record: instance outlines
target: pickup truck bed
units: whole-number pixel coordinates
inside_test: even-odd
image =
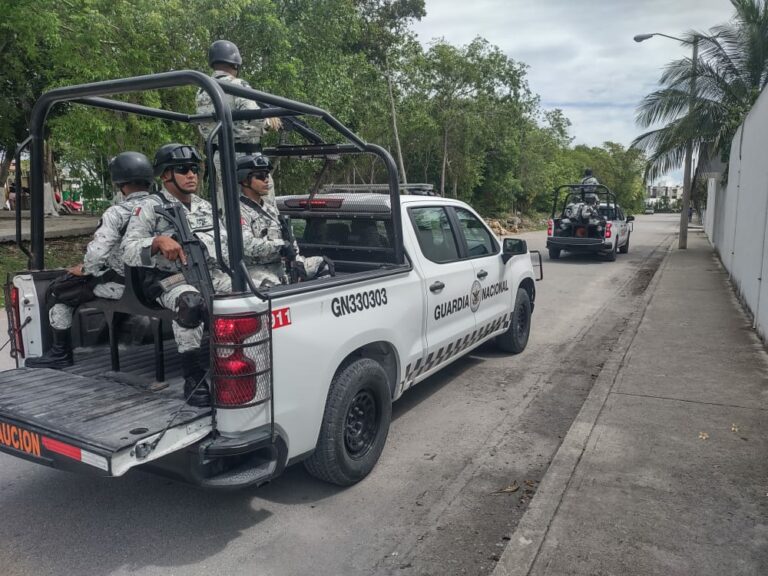
[[[77,349],[75,365],[67,370],[35,369],[20,368],[6,372],[0,380],[0,422],[11,425],[20,420],[23,429],[42,435],[43,460],[46,454],[46,439],[52,438],[107,458],[116,453],[134,445],[139,440],[156,434],[164,429],[172,416],[182,405],[180,369],[177,355],[170,355],[167,367],[169,387],[159,391],[149,391],[111,378],[107,372],[109,365],[109,348]],[[146,376],[146,382],[153,379],[153,345],[132,347],[121,355],[124,367],[132,371],[134,377]],[[185,405],[174,420],[174,426],[182,425],[208,415],[210,408],[196,408]],[[7,426],[1,433],[9,434]]]

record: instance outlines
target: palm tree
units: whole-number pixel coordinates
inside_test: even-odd
[[[646,152],[648,159],[646,177],[651,180],[682,166],[687,145],[691,143],[695,152],[727,156],[733,136],[768,81],[768,0],[730,0],[736,12],[730,22],[710,29],[708,34],[688,32],[683,39],[690,45],[697,36],[700,50],[696,63],[690,58],[679,59],[668,64],[660,80],[662,88],[647,95],[638,106],[635,119],[643,129],[664,122],[663,127],[648,131],[636,138],[631,145]],[[689,115],[690,83],[696,79],[695,101]]]

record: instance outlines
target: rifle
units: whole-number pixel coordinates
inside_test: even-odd
[[[287,240],[292,246],[295,245],[295,239],[289,217],[280,214],[279,221],[282,235],[284,240]],[[292,259],[286,259],[286,264],[290,278],[290,283],[294,283],[298,282],[299,272],[297,268],[295,255]]]
[[[182,247],[187,259],[186,265],[181,265],[184,277],[187,282],[198,289],[206,304],[209,314],[206,323],[210,322],[210,313],[212,309],[214,295],[210,273],[207,264],[206,251],[199,239],[192,233],[182,205],[178,203],[167,203],[155,208],[155,213],[171,224],[176,231],[174,237]]]

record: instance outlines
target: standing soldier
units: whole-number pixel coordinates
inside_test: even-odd
[[[217,40],[210,45],[208,53],[208,63],[213,69],[212,78],[247,88],[251,87],[245,80],[238,78],[239,70],[242,64],[242,59],[238,48],[234,43],[224,40]],[[241,120],[233,123],[236,158],[261,151],[261,137],[266,130],[278,130],[283,126],[279,118],[271,118],[264,120]],[[253,101],[240,97],[224,94],[232,110],[256,110],[260,107]],[[197,114],[210,114],[214,112],[213,104],[207,92],[199,90],[196,97]],[[217,206],[223,213],[224,207],[220,160],[217,151],[214,157],[217,182]],[[207,139],[214,127],[214,123],[203,123],[198,126],[202,136]],[[269,202],[274,204],[274,184],[270,182]]]
[[[117,186],[125,200],[105,210],[93,239],[89,242],[83,262],[68,269],[68,273],[51,283],[46,296],[46,303],[49,307],[49,321],[52,329],[53,345],[42,357],[26,359],[26,367],[62,368],[73,364],[73,359],[70,329],[72,325],[74,308],[97,297],[117,300],[121,298],[124,288],[124,269],[120,251],[120,244],[133,210],[148,195],[153,179],[153,168],[146,156],[137,152],[123,152],[111,160],[109,170],[113,184]]]
[[[180,264],[186,264],[186,255],[181,246],[172,236],[176,230],[169,222],[155,213],[155,207],[168,203],[181,203],[184,207],[190,230],[204,245],[214,290],[218,292],[230,292],[231,280],[222,270],[216,258],[214,219],[211,204],[196,195],[201,157],[194,147],[175,143],[162,146],[156,153],[154,163],[155,174],[161,178],[163,188],[159,193],[149,195],[134,211],[123,240],[123,259],[128,266],[143,267],[143,290],[147,298],[159,302],[163,307],[177,313],[173,325],[174,338],[182,358],[185,397],[191,406],[210,406],[210,393],[200,361],[200,351],[206,305],[198,289],[186,282]],[[222,225],[220,229],[222,255],[226,258],[226,234]]]
[[[327,257],[304,257],[300,255],[296,241],[289,241],[287,226],[282,224],[279,213],[275,205],[263,201],[268,196],[271,166],[268,159],[260,154],[252,156],[241,157],[237,161],[237,179],[241,187],[241,217],[244,258],[254,284],[260,287],[268,287],[290,281],[284,263],[296,270],[293,280],[305,280],[335,275],[334,263]]]

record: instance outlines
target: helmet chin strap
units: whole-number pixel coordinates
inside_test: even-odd
[[[251,190],[257,197],[259,203],[263,203],[262,195],[255,189],[250,186],[250,179],[248,180],[249,184],[245,184],[245,185],[241,183],[241,186],[246,189]]]

